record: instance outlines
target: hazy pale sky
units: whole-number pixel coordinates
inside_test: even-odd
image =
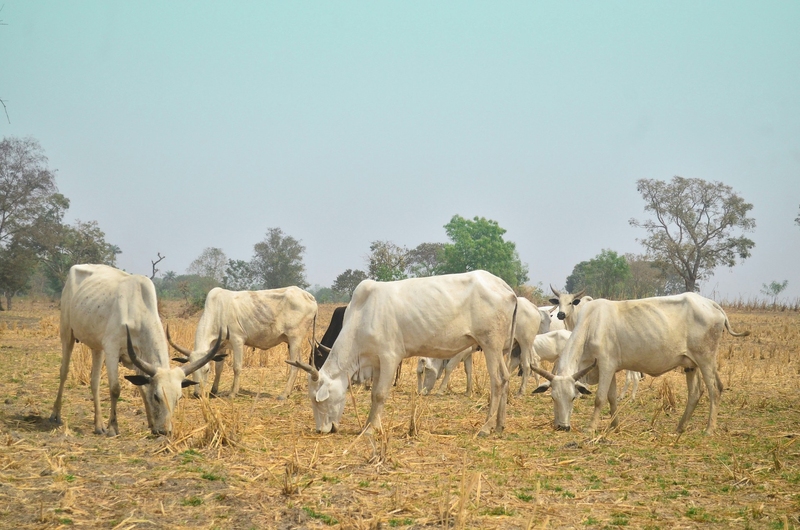
[[[0,136],[34,136],[44,148],[61,191],[72,201],[67,220],[97,220],[110,242],[120,246],[119,267],[148,275],[158,251],[167,257],[158,267],[180,273],[208,246],[221,247],[229,258],[249,260],[269,227],[278,227],[304,244],[308,282],[327,286],[346,268],[364,268],[371,240],[386,240],[412,248],[422,242],[447,242],[443,227],[454,214],[498,220],[528,266],[532,283],[563,285],[576,263],[593,258],[603,249],[640,253],[643,231],[629,226],[628,219],[646,217],[635,184],[640,177],[667,180],[676,175],[726,183],[755,207],[754,255],[734,269],[719,268],[701,292],[725,299],[757,297],[764,282],[790,280],[785,297],[800,298],[800,227],[794,224],[800,202],[800,11],[799,2],[272,2],[54,2],[5,0],[0,20],[0,98],[5,99],[12,124],[0,119]]]

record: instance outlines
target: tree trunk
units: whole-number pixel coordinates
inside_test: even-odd
[[[12,308],[11,300],[13,296],[13,293],[6,292],[6,307],[9,312]]]

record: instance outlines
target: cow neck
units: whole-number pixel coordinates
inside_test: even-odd
[[[570,375],[576,373],[579,369],[584,352],[585,336],[585,327],[580,330],[573,331],[564,350],[558,358],[553,372],[558,375]]]

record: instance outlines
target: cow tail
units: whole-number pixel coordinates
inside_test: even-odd
[[[510,375],[505,361],[506,357],[510,359],[511,351],[513,348],[514,340],[516,329],[516,322],[518,306],[518,300],[515,294],[514,297],[515,307],[512,316],[511,330],[507,348],[504,348],[503,357],[501,360],[501,372],[504,381],[508,381]],[[523,359],[521,354],[520,362],[521,364]]]
[[[725,327],[728,332],[733,336],[738,337],[745,336],[749,336],[751,332],[748,330],[745,331],[740,333],[734,332],[731,327],[729,320],[727,316],[728,315],[723,312],[723,313],[725,317]]]

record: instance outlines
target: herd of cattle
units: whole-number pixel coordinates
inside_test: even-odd
[[[483,351],[490,382],[488,417],[478,434],[504,431],[510,374],[518,371],[522,377],[519,393],[525,392],[530,374],[546,379],[532,393],[550,391],[554,406],[554,427],[569,431],[573,400],[581,394],[591,394],[587,384],[598,384],[589,431],[597,430],[602,408],[609,402],[612,428],[617,425],[616,372],[626,370],[626,387],[631,384],[633,394],[642,375],[658,376],[679,367],[685,371],[688,393],[686,409],[677,426],[682,433],[706,386],[710,402],[706,433],[714,432],[722,385],[717,369],[717,349],[724,331],[738,337],[750,334],[734,332],[722,307],[696,293],[614,302],[553,290],[552,306],[540,308],[516,294],[503,280],[485,271],[386,282],[364,281],[354,290],[349,306],[336,309],[323,339],[316,343],[317,304],[313,296],[299,288],[233,292],[218,288],[209,292],[191,350],[175,343],[161,325],[153,283],[147,278],[102,265],[73,265],[62,293],[60,329],[62,352],[59,389],[50,420],[61,424],[62,397],[74,343],[83,341],[92,351],[91,389],[94,403],[95,434],[118,435],[116,408],[120,390],[118,363],[139,372],[124,377],[139,387],[152,433],[171,434],[173,412],[186,386],[197,385],[195,393],[208,391],[211,361],[216,363],[211,393],[217,393],[225,359],[223,345],[233,350],[233,397],[239,392],[244,346],[266,349],[287,342],[291,368],[285,389],[277,399],[286,399],[294,386],[299,368],[308,373],[308,392],[318,433],[336,432],[343,414],[348,386],[355,381],[370,380],[372,401],[366,429],[380,429],[383,407],[404,359],[417,356],[417,388],[420,393],[432,392],[437,380],[444,374],[437,393],[446,389],[452,370],[463,361],[467,375],[467,394],[472,392],[472,357],[477,350]],[[99,392],[101,368],[106,363],[112,405],[107,426],[103,425]],[[299,359],[309,332],[314,340],[308,364]],[[170,366],[169,344],[184,356],[173,359],[183,366]],[[540,361],[553,362],[553,373],[542,368]]]

